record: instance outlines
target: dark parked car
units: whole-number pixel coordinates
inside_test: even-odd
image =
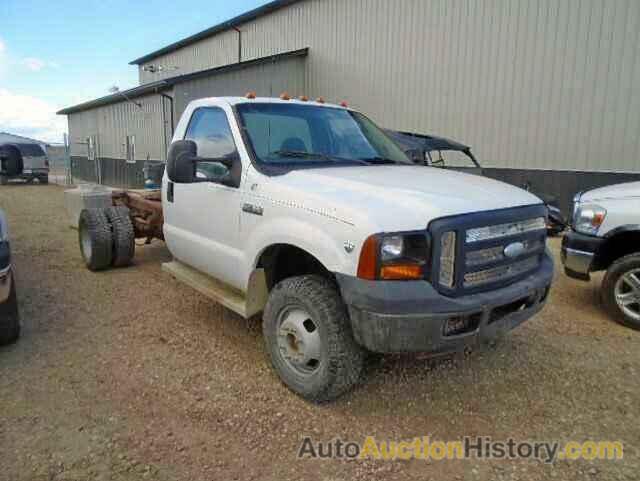
[[[20,325],[17,302],[15,281],[11,261],[11,254],[8,233],[8,227],[4,213],[0,208],[0,346],[14,342],[18,339],[20,331]]]
[[[469,146],[446,138],[420,134],[387,130],[387,134],[400,145],[407,155],[416,163],[434,167],[451,168],[465,172],[479,175],[483,175],[483,169],[472,152]],[[526,182],[522,187],[540,198],[546,205],[548,209],[547,231],[549,235],[558,235],[566,229],[567,221],[557,205],[557,200],[554,196],[532,190],[530,183]],[[449,158],[449,166],[444,154]]]

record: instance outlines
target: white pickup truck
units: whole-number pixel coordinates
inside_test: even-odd
[[[358,111],[317,101],[247,97],[243,98],[209,98],[191,102],[182,115],[169,150],[160,199],[129,192],[114,194],[112,208],[82,211],[78,237],[87,266],[93,270],[128,265],[134,252],[133,238],[163,238],[175,260],[162,266],[165,271],[247,318],[262,313],[264,337],[274,367],[285,384],[301,396],[317,401],[332,399],[346,392],[360,377],[367,352],[451,352],[500,335],[536,314],[545,305],[553,274],[553,263],[546,249],[545,219],[548,211],[539,198],[521,189],[483,177],[413,164],[402,151],[382,130]]]
[[[640,182],[630,182],[596,189],[576,194],[570,231],[563,238],[562,259],[567,275],[582,280],[589,280],[591,272],[607,270],[602,283],[601,297],[605,306],[615,320],[635,329],[640,329]]]

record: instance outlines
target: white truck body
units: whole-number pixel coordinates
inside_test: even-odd
[[[287,386],[307,399],[322,400],[335,398],[357,382],[367,352],[450,352],[495,337],[534,316],[545,304],[553,275],[553,263],[546,249],[546,208],[537,197],[521,189],[483,177],[413,164],[393,141],[361,113],[342,107],[303,100],[248,98],[207,98],[191,102],[179,120],[169,153],[162,188],[165,241],[175,260],[163,267],[175,277],[246,317],[263,311],[263,331],[273,365]]]
[[[205,98],[190,103],[179,121],[173,137],[174,142],[184,139],[190,118],[195,110],[202,107],[219,107],[227,113],[235,144],[241,157],[243,174],[240,189],[209,183],[175,186],[175,195],[181,197],[179,204],[163,202],[165,239],[173,257],[245,292],[262,250],[273,244],[290,244],[300,247],[316,257],[331,271],[355,276],[361,246],[368,236],[377,232],[407,231],[423,227],[435,218],[541,203],[538,198],[522,189],[487,178],[432,167],[410,166],[342,167],[295,171],[280,177],[269,177],[257,171],[253,166],[232,111],[232,105],[248,102],[290,103],[297,102],[272,99],[218,98]],[[242,207],[246,202],[264,209],[264,216],[241,215]],[[344,250],[344,242],[356,245],[350,254]],[[329,107],[319,104],[320,108],[344,108],[335,106]]]

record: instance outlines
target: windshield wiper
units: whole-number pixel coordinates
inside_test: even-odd
[[[335,163],[343,163],[347,162],[352,163],[358,163],[366,165],[368,163],[361,159],[352,159],[333,156],[321,153],[316,153],[303,151],[285,150],[280,150],[276,151],[270,152],[270,155],[275,155],[283,157],[300,158],[320,159],[324,161]]]

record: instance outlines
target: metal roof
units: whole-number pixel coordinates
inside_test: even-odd
[[[231,19],[190,36],[134,60],[129,63],[131,65],[138,65],[147,61],[189,45],[203,39],[214,35],[223,31],[231,29],[237,26],[260,17],[297,2],[301,0],[275,0]]]
[[[57,112],[58,115],[66,115],[106,105],[134,99],[146,95],[160,92],[169,88],[176,84],[199,78],[244,68],[258,64],[267,63],[274,60],[291,57],[304,56],[308,54],[308,48],[304,48],[247,61],[213,68],[188,74],[173,77],[129,89],[63,109]]]

